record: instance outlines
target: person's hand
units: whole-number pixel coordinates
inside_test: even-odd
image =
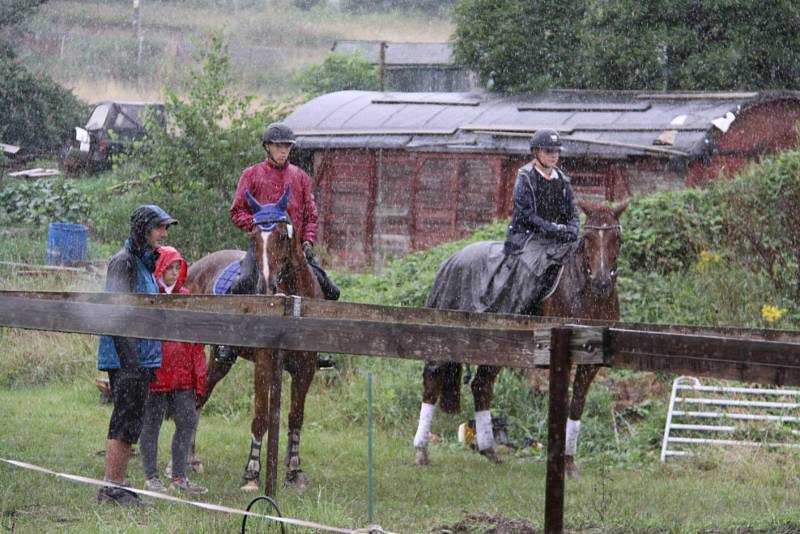
[[[569,241],[573,241],[577,239],[578,235],[577,229],[573,227],[567,225],[561,224],[555,224],[555,230],[558,237],[564,240]]]
[[[302,244],[303,251],[306,257],[307,261],[313,261],[314,257],[313,250],[313,245],[314,244],[309,241],[304,241]]]

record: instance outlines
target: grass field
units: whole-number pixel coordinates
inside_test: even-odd
[[[599,458],[585,461],[583,478],[567,482],[565,526],[575,532],[800,532],[799,457],[747,451],[716,457],[715,461],[620,469]],[[410,427],[403,433],[377,428],[374,438],[374,521],[390,532],[430,532],[435,526],[452,525],[471,512],[527,521],[540,529],[543,518],[545,457],[534,450],[504,454],[505,463],[495,467],[473,452],[447,441],[432,447],[432,467],[414,467]],[[241,518],[160,500],[150,511],[122,510],[94,504],[95,488],[0,463],[0,509],[4,526],[16,532],[237,532]],[[0,458],[26,461],[55,471],[95,478],[101,477],[103,461],[101,455],[110,407],[100,405],[89,375],[71,385],[0,390]],[[344,528],[367,526],[367,429],[363,423],[345,424],[329,414],[336,409],[336,388],[317,381],[308,402],[302,447],[304,467],[312,483],[303,491],[280,487],[277,497],[283,515]],[[199,454],[204,459],[207,473],[193,477],[211,490],[197,500],[243,509],[253,496],[237,490],[249,438],[249,419],[244,413],[232,416],[212,415],[202,417],[198,437]],[[242,388],[249,378],[245,363],[220,388]],[[160,464],[164,464],[172,424],[166,421],[161,435]],[[129,474],[134,487],[143,485],[139,457],[133,458]],[[441,418],[443,424],[457,423]],[[375,388],[382,388],[379,376]],[[291,532],[307,531],[290,527]]]
[[[18,52],[29,66],[45,71],[86,101],[105,99],[135,99],[156,100],[161,98],[164,83],[176,86],[185,76],[197,43],[203,41],[210,31],[222,32],[228,43],[235,74],[241,92],[263,97],[289,94],[298,91],[292,76],[308,65],[323,61],[336,40],[349,39],[425,42],[448,41],[455,28],[451,20],[412,12],[369,13],[355,14],[320,7],[310,10],[297,9],[292,3],[278,0],[227,3],[194,1],[180,2],[141,2],[141,15],[143,38],[141,50],[131,23],[132,11],[130,2],[51,0],[42,6],[35,17],[14,36]]]

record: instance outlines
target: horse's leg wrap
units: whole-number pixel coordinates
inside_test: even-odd
[[[285,460],[285,466],[290,470],[298,470],[300,465],[299,449],[300,441],[299,432],[288,432],[287,449]]]
[[[249,481],[258,480],[260,475],[260,465],[261,445],[262,443],[253,436],[251,436],[251,446],[248,461],[245,467],[244,478],[245,481]]]
[[[479,452],[481,451],[494,448],[495,444],[493,433],[491,418],[491,414],[489,410],[475,412],[476,426],[476,440]]]
[[[429,438],[429,433],[435,410],[435,405],[426,403],[422,403],[421,406],[418,428],[415,435],[413,443],[414,447],[427,447]]]
[[[578,440],[580,432],[581,422],[580,420],[574,420],[568,418],[566,426],[565,455],[570,456],[575,456],[577,451]]]

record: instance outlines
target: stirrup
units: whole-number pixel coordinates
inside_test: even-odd
[[[332,355],[326,355],[318,354],[317,361],[317,368],[320,370],[334,370],[336,367],[336,365]]]

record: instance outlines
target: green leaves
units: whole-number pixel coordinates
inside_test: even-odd
[[[455,8],[455,47],[458,60],[475,71],[498,92],[518,92],[555,88],[685,90],[756,89],[795,88],[800,78],[800,43],[795,37],[800,30],[800,4],[786,1],[764,5],[745,0],[657,0],[645,2],[634,0],[594,0],[590,2],[569,2],[510,0],[499,2],[487,0],[461,0]]]
[[[367,60],[356,54],[351,55],[330,53],[322,65],[311,65],[296,76],[296,81],[300,84],[301,88],[309,99],[326,93],[343,90],[378,90],[380,86],[379,70],[376,66],[371,66]]]
[[[43,226],[54,221],[77,222],[86,221],[90,207],[88,202],[77,188],[70,182],[62,178],[33,180],[23,180],[13,181],[7,178],[0,192],[0,204],[5,208],[0,218],[3,224],[20,224],[26,226]]]

